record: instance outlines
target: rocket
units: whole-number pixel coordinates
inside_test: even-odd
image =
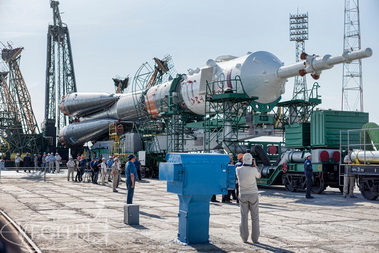
[[[60,142],[67,146],[77,146],[91,140],[96,140],[107,132],[109,123],[124,121],[134,121],[141,120],[140,115],[149,115],[154,119],[160,119],[163,105],[168,103],[169,95],[173,95],[173,102],[185,112],[197,115],[205,115],[205,108],[207,85],[211,84],[211,94],[219,94],[228,92],[245,93],[249,98],[257,97],[255,102],[263,105],[267,105],[279,100],[285,89],[285,84],[288,78],[296,76],[303,76],[309,73],[316,81],[320,76],[321,72],[331,68],[335,65],[372,56],[373,52],[371,48],[357,51],[347,51],[338,56],[326,55],[322,57],[315,55],[301,54],[301,61],[290,65],[284,65],[276,56],[269,52],[261,51],[251,53],[238,57],[227,55],[218,57],[214,60],[208,60],[204,67],[189,71],[188,75],[181,75],[173,80],[150,87],[143,90],[130,92],[123,94],[95,93],[70,93],[62,99],[60,105],[61,112],[69,116],[76,117],[80,121],[72,123],[61,130],[59,137]],[[137,104],[144,104],[144,106],[137,106]]]

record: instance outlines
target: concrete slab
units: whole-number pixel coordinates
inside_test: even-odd
[[[110,185],[103,186],[90,183],[68,182],[64,171],[59,174],[49,174],[46,182],[32,178],[28,179],[28,173],[2,172],[0,183],[0,208],[18,223],[40,248],[44,252],[78,252],[82,253],[93,252],[379,252],[379,201],[367,201],[359,193],[357,199],[343,199],[338,189],[328,189],[324,193],[311,200],[304,199],[305,192],[288,192],[282,187],[260,188],[260,219],[261,235],[259,244],[243,243],[239,235],[240,211],[237,203],[210,203],[210,244],[194,245],[185,245],[177,241],[179,201],[177,195],[166,192],[166,183],[158,180],[145,179],[136,185],[134,203],[140,205],[140,225],[132,226],[123,224],[123,208],[126,196],[125,182],[120,183],[119,193],[113,193]],[[221,196],[216,197],[221,201]]]

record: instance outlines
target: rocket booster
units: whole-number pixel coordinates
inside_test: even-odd
[[[364,50],[347,52],[339,56],[326,55],[322,57],[303,53],[300,58],[305,61],[285,66],[277,57],[266,51],[253,52],[241,57],[227,56],[221,56],[213,60],[208,60],[206,66],[192,70],[187,74],[170,81],[153,86],[143,91],[131,92],[124,94],[92,93],[72,93],[63,98],[60,105],[60,110],[67,115],[77,116],[81,121],[69,125],[60,132],[60,141],[67,145],[79,145],[90,140],[96,140],[99,136],[93,133],[105,134],[108,129],[104,122],[127,121],[137,121],[139,115],[147,113],[153,118],[159,118],[162,111],[162,105],[167,104],[170,92],[173,96],[173,100],[183,111],[198,115],[205,115],[205,99],[207,84],[213,84],[210,91],[214,94],[232,91],[238,93],[245,93],[250,97],[259,97],[255,101],[261,104],[269,104],[278,100],[285,90],[285,84],[288,78],[296,76],[302,76],[308,73],[315,79],[319,78],[321,71],[332,68],[334,65],[368,57],[373,53],[369,47]],[[80,134],[70,128],[77,128],[82,124]],[[137,102],[144,103],[144,107],[137,106]]]

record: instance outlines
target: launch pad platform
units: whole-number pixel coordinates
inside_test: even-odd
[[[327,189],[323,194],[317,195],[311,200],[305,198],[305,192],[288,192],[282,187],[260,188],[260,225],[261,233],[258,244],[242,242],[239,233],[240,211],[237,203],[211,203],[210,212],[209,244],[187,245],[177,241],[178,225],[178,198],[176,194],[166,192],[166,182],[155,179],[144,179],[136,184],[135,194],[133,203],[140,206],[140,225],[126,225],[123,220],[126,197],[125,181],[121,183],[117,193],[112,192],[111,182],[105,186],[88,183],[67,182],[67,171],[63,170],[60,174],[48,174],[46,182],[35,173],[17,173],[13,171],[2,171],[0,182],[0,209],[16,223],[38,247],[41,252],[158,252],[379,252],[379,215],[378,217],[379,201],[367,201],[357,191],[356,198],[343,198],[338,189]],[[219,194],[216,199],[222,200]]]

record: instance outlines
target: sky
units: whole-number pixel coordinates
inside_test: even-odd
[[[115,93],[112,77],[133,77],[141,64],[148,62],[153,66],[153,57],[162,58],[167,54],[171,54],[177,73],[187,73],[188,69],[204,66],[207,60],[222,55],[242,56],[248,52],[263,51],[271,52],[287,65],[295,62],[295,42],[289,41],[289,14],[309,13],[309,39],[305,43],[306,52],[322,56],[326,54],[339,55],[343,52],[344,18],[344,0],[264,0],[137,0],[61,0],[59,6],[63,22],[67,24],[70,34],[77,88],[79,92],[104,92]],[[33,109],[40,126],[44,116],[46,58],[47,48],[47,27],[53,20],[49,0],[0,0],[0,41],[4,43],[11,42],[14,47],[24,47],[20,67],[31,96]],[[361,49],[368,47],[373,49],[373,56],[362,61],[364,111],[369,112],[370,120],[379,124],[379,83],[376,75],[379,70],[379,0],[365,0],[360,2]],[[322,101],[320,109],[341,109],[342,87],[342,64],[322,73],[318,82],[321,87],[319,91]],[[286,85],[286,92],[281,101],[288,100],[292,97],[294,79],[290,78]],[[309,75],[307,81],[309,87],[315,82]]]

